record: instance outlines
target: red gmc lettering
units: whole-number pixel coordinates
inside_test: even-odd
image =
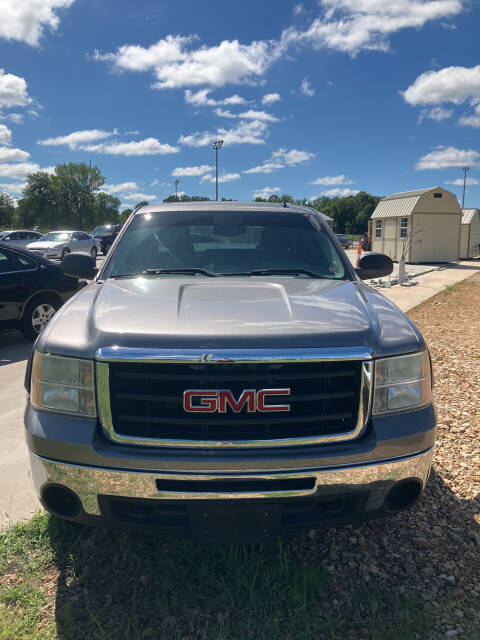
[[[183,395],[183,407],[186,412],[202,412],[209,413],[217,411],[217,391],[211,390],[186,390]],[[194,398],[200,398],[198,404],[194,405],[193,402]]]
[[[222,390],[218,391],[218,399],[219,397],[218,410],[221,413],[227,413],[227,406],[229,405],[233,412],[237,413],[241,412],[245,404],[247,405],[247,412],[255,412],[255,398],[256,390],[243,390],[237,402],[230,390]]]
[[[257,395],[257,403],[258,411],[263,412],[286,412],[290,411],[290,404],[266,404],[266,401],[269,396],[290,396],[290,388],[285,388],[283,389],[268,389],[260,390]]]
[[[185,390],[183,396],[183,407],[186,412],[213,413],[217,412],[226,413],[229,407],[233,413],[240,413],[246,408],[248,413],[252,413],[256,411],[263,412],[290,412],[290,403],[280,404],[269,404],[268,399],[272,397],[283,396],[290,396],[290,388],[282,389],[264,389],[257,391],[253,389],[244,389],[237,400],[230,390]]]

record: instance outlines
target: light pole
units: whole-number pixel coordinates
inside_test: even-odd
[[[218,201],[218,152],[221,147],[222,147],[224,140],[220,139],[217,139],[213,144],[213,149],[215,149],[216,153],[216,201]]]
[[[177,202],[178,200],[178,194],[177,189],[178,191],[178,185],[180,182],[179,178],[174,181],[175,187],[175,198]]]
[[[462,169],[464,172],[464,181],[463,190],[462,205],[462,209],[464,208],[465,194],[466,184],[466,180],[467,172],[469,171],[470,167],[463,166]]]

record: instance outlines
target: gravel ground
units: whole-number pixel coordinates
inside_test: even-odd
[[[326,534],[310,532],[309,537],[317,540],[317,544],[309,544],[306,539],[298,550],[306,561],[322,564],[332,575],[337,596],[332,606],[344,609],[346,594],[363,583],[403,595],[424,604],[433,614],[429,638],[480,639],[480,413],[479,400],[480,378],[480,274],[452,287],[412,310],[409,315],[423,333],[432,354],[435,378],[435,400],[438,411],[438,438],[432,474],[423,498],[413,510],[382,522],[376,521],[356,528],[330,529]],[[369,638],[368,629],[348,631],[347,639]],[[423,631],[418,637],[425,638]]]

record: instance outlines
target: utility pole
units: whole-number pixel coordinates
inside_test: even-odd
[[[465,196],[466,184],[466,180],[467,172],[469,171],[470,167],[463,166],[462,169],[464,172],[464,180],[463,189],[462,206],[462,210],[464,207]]]
[[[218,152],[219,150],[222,146],[225,140],[219,139],[213,143],[213,149],[215,149],[216,155],[216,201],[218,201]]]
[[[174,181],[175,187],[175,198],[177,202],[178,200],[178,185],[180,182],[179,178]]]

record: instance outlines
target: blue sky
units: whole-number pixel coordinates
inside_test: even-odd
[[[315,0],[298,3],[281,0],[216,1],[169,0],[0,0],[0,189],[18,197],[26,173],[65,162],[91,162],[99,165],[107,180],[106,190],[119,197],[124,208],[141,199],[158,202],[174,191],[173,180],[180,179],[179,190],[191,195],[215,196],[213,139],[226,140],[220,152],[220,196],[248,201],[258,194],[289,193],[296,197],[348,194],[362,189],[377,195],[441,185],[462,197],[463,166],[469,166],[466,206],[480,206],[480,62],[478,58],[479,2],[464,0]]]

